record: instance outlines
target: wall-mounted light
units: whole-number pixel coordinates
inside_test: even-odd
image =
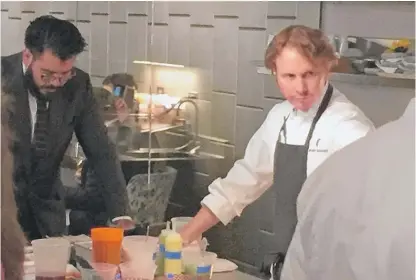
[[[172,67],[175,68],[182,68],[186,67],[184,65],[172,64],[166,63],[162,63],[147,61],[136,61],[136,60],[132,62],[136,64],[142,64],[156,66]]]

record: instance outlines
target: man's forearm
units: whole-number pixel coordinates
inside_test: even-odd
[[[194,218],[182,229],[181,234],[184,243],[190,243],[195,240],[205,232],[211,228],[219,222],[219,220],[214,213],[205,206],[202,207]]]

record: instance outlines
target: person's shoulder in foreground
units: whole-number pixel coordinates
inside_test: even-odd
[[[298,199],[298,224],[288,252],[282,275],[282,280],[331,280],[335,279],[366,280],[415,279],[415,258],[414,254],[415,222],[415,100],[413,99],[401,118],[385,125],[376,131],[357,141],[331,157],[308,178]]]

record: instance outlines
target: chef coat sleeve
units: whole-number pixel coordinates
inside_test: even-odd
[[[126,184],[116,150],[114,145],[109,138],[107,134],[107,130],[100,115],[98,105],[92,93],[92,88],[89,76],[86,86],[86,91],[82,94],[83,108],[75,127],[75,133],[90,164],[94,170],[101,184],[104,188],[103,190],[106,209],[111,220],[116,217],[127,215],[129,211],[126,189]]]
[[[244,159],[237,160],[225,178],[217,178],[209,187],[209,194],[202,200],[202,204],[211,210],[222,223],[226,225],[236,216],[240,216],[244,208],[262,195],[270,186],[272,182],[274,147],[271,147],[267,140],[269,128],[273,122],[271,119],[271,111],[266,120],[253,136],[249,142],[245,152]]]

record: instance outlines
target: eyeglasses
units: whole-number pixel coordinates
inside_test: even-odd
[[[75,76],[76,76],[76,72],[75,69],[71,69],[71,70],[64,74],[50,73],[41,73],[41,78],[44,83],[51,83],[55,81],[57,81],[62,85],[69,81],[71,79]]]

